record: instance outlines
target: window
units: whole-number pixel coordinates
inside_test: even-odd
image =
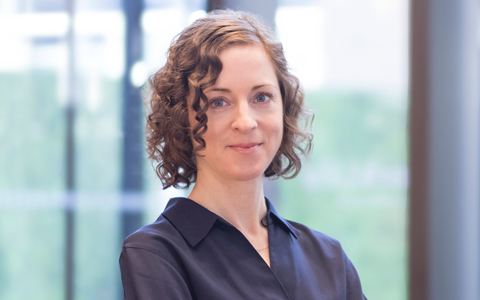
[[[121,299],[122,295],[118,264],[121,243],[127,231],[155,220],[161,212],[169,198],[188,193],[171,189],[163,191],[143,149],[143,110],[135,115],[135,142],[128,142],[130,137],[126,131],[125,99],[128,85],[136,92],[146,79],[165,63],[167,50],[173,37],[192,21],[205,14],[206,0],[146,0],[137,25],[141,32],[137,55],[133,61],[126,45],[131,24],[121,1],[75,1],[75,7],[69,12],[70,1],[14,1],[0,2],[0,171],[0,299],[65,299],[68,293],[71,299]],[[296,179],[268,182],[267,194],[286,218],[304,223],[339,240],[359,271],[366,294],[371,299],[406,299],[406,274],[405,215],[407,184],[406,139],[407,85],[407,4],[405,0],[383,1],[379,0],[305,1],[280,0],[276,14],[277,32],[285,47],[287,59],[305,87],[307,104],[316,114],[313,130],[315,136],[313,153]],[[127,147],[141,163],[135,178],[140,182],[134,189],[126,188]],[[74,180],[69,188],[68,178]]]
[[[306,91],[306,104],[316,113],[313,125],[314,145],[312,155],[294,180],[280,180],[277,184],[278,210],[289,219],[304,223],[339,240],[359,273],[366,296],[372,299],[406,299],[406,243],[407,163],[406,125],[408,98],[408,34],[407,1],[300,1],[279,1],[276,17],[277,32],[282,42],[293,73],[299,77]]]

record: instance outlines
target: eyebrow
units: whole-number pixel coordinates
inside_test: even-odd
[[[222,92],[231,93],[231,90],[227,88],[213,88],[206,91],[207,92],[216,91],[218,92]],[[271,84],[261,84],[254,86],[251,90],[253,91],[260,88],[269,85],[273,85]]]

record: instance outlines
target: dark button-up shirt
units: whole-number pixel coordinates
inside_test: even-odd
[[[221,300],[252,299],[278,299],[359,300],[364,299],[358,275],[354,267],[343,251],[338,241],[298,223],[284,220],[277,214],[269,200],[266,198],[270,263],[270,268],[241,232],[222,218],[188,198],[173,198],[168,203],[165,210],[155,223],[145,226],[125,239],[120,259],[120,264],[125,300],[174,299]]]

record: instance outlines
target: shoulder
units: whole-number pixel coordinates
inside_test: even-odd
[[[172,245],[181,245],[186,243],[176,228],[162,215],[156,220],[156,222],[146,225],[130,235],[124,240],[123,244],[122,251],[138,249],[141,250],[145,250],[157,255],[162,256],[171,251]]]
[[[299,223],[287,220],[286,220],[290,225],[297,237],[296,241],[301,248],[318,260],[327,261],[339,266],[345,266],[346,264],[350,264],[350,260],[345,253],[340,242],[336,239],[326,234]]]
[[[299,242],[305,242],[314,244],[318,244],[326,248],[337,251],[340,250],[341,252],[341,245],[339,241],[334,238],[329,236],[326,234],[319,231],[313,229],[303,224],[288,220],[285,221],[290,224],[293,229],[294,233],[297,235]]]
[[[334,274],[339,278],[344,278],[347,295],[351,296],[356,295],[354,299],[366,299],[363,295],[359,277],[357,272],[353,264],[344,251],[339,241],[321,232],[312,229],[302,224],[290,221],[287,221],[293,229],[298,238],[297,239],[298,244],[302,251],[308,257],[309,263],[323,266],[322,270]]]
[[[119,261],[121,274],[122,283],[124,288],[125,299],[192,299],[189,290],[189,283],[188,276],[180,261],[177,258],[183,240],[178,232],[172,224],[161,215],[157,221],[141,228],[126,238],[124,241]]]
[[[175,227],[162,214],[156,222],[146,225],[130,235],[124,240],[119,260],[122,273],[140,273],[151,272],[150,276],[154,276],[155,270],[164,270],[161,272],[178,273],[181,278],[185,276],[182,266],[182,257],[188,256],[190,248],[184,239]]]

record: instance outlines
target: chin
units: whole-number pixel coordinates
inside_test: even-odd
[[[249,181],[257,179],[259,179],[263,180],[265,170],[263,168],[261,169],[254,170],[253,168],[245,167],[243,168],[237,172],[230,172],[229,177],[234,180],[239,181]]]

